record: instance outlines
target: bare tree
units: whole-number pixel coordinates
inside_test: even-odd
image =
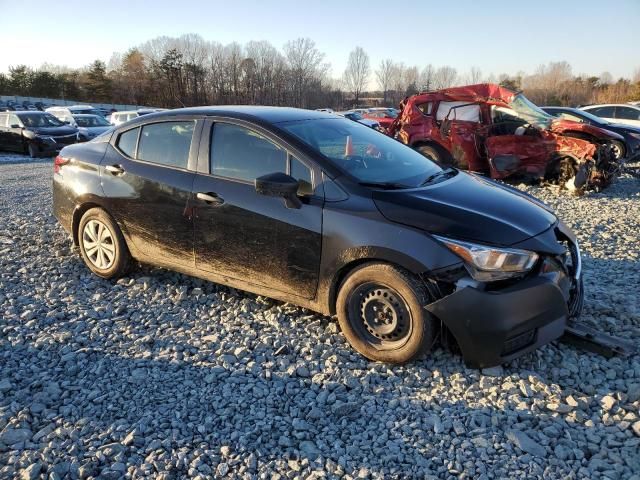
[[[349,55],[349,57],[346,69],[344,73],[345,82],[348,88],[354,95],[354,101],[357,106],[361,94],[367,84],[370,73],[370,64],[369,57],[362,47],[356,47]]]
[[[403,74],[404,77],[403,82],[405,86],[405,96],[413,95],[418,92],[419,88],[418,89],[419,73],[418,67],[415,66],[404,69]]]
[[[432,64],[428,64],[421,72],[420,77],[420,89],[424,91],[432,91],[434,83],[435,70]]]
[[[448,66],[444,66],[437,69],[434,75],[434,89],[442,89],[450,87],[454,85],[456,81],[457,76],[457,72],[455,68]]]
[[[306,92],[308,84],[316,77],[329,67],[323,63],[324,59],[324,54],[317,49],[314,42],[308,38],[299,38],[295,40],[287,42],[284,47],[285,56],[289,70],[289,74],[291,81],[291,88],[293,99],[293,105],[301,107],[306,107]]]
[[[379,67],[375,73],[379,85],[383,92],[383,102],[386,103],[387,101],[387,93],[391,86],[392,78],[393,74],[394,62],[390,59],[386,59],[381,62]]]
[[[482,73],[481,69],[475,66],[472,66],[469,73],[469,83],[472,84],[476,84],[481,83],[482,79]]]

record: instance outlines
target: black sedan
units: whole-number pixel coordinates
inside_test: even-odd
[[[621,145],[614,144],[615,153],[618,158],[625,158],[630,159],[634,158],[640,154],[640,128],[625,124],[611,123],[602,118],[583,110],[567,107],[541,107],[544,111],[554,116],[581,123],[585,123],[617,133],[623,136],[625,144]]]
[[[63,147],[78,142],[78,129],[65,124],[49,113],[37,111],[0,112],[0,150],[8,150],[23,153],[28,153],[31,157],[44,156],[55,156]]]
[[[568,318],[579,315],[583,297],[579,251],[574,234],[548,208],[533,198],[479,176],[439,166],[412,149],[361,124],[323,112],[275,107],[206,107],[174,110],[138,117],[88,142],[64,148],[54,163],[53,188],[54,214],[71,236],[88,268],[105,279],[123,276],[135,261],[164,267],[237,288],[286,301],[329,315],[337,314],[341,330],[353,347],[371,360],[404,363],[431,349],[441,328],[455,338],[468,365],[483,367],[505,362],[561,336]]]

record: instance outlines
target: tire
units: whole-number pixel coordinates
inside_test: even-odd
[[[131,256],[123,236],[116,222],[103,210],[99,208],[92,208],[85,212],[79,223],[77,236],[83,261],[94,274],[106,279],[118,278],[123,276],[129,269],[131,265]]]
[[[434,342],[437,322],[423,306],[432,302],[423,284],[414,276],[405,270],[391,265],[379,263],[369,263],[355,269],[342,283],[337,298],[336,309],[341,330],[352,347],[370,360],[398,364],[409,362],[430,350]]]
[[[435,147],[428,145],[420,145],[414,148],[424,156],[431,159],[437,163],[442,163],[443,157],[439,151]]]
[[[31,142],[30,141],[27,145],[27,152],[31,158],[36,158],[40,155],[39,154],[37,147]]]
[[[620,160],[625,157],[626,153],[626,149],[624,144],[622,142],[616,141],[615,140],[611,142],[611,148],[613,156],[615,160]]]

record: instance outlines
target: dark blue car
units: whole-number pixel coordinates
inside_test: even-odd
[[[615,153],[617,158],[624,158],[631,159],[637,157],[640,153],[640,127],[636,127],[624,124],[611,123],[604,119],[596,116],[588,112],[574,108],[566,107],[541,107],[544,111],[554,116],[581,123],[585,123],[617,133],[624,137],[624,145],[614,145]]]

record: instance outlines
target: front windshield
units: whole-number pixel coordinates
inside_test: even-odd
[[[26,127],[53,127],[62,126],[65,124],[52,115],[48,113],[21,113],[17,114],[19,118]]]
[[[397,184],[408,187],[419,187],[428,177],[443,170],[439,166],[414,150],[387,136],[361,124],[343,119],[330,119],[306,120],[279,123],[278,126],[296,137],[327,158],[335,165],[355,178],[359,183],[370,183]]]
[[[110,126],[112,125],[103,118],[103,117],[95,115],[89,116],[74,116],[74,119],[77,125],[81,127],[97,127]]]
[[[524,95],[520,93],[514,96],[513,100],[508,105],[516,112],[517,116],[521,118],[530,124],[542,128],[547,128],[553,119],[553,117],[528,100]]]

